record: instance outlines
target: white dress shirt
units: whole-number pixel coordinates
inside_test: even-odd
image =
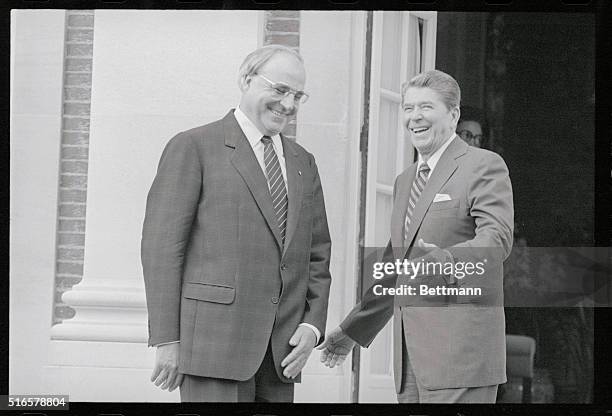
[[[432,174],[439,160],[444,152],[450,144],[457,134],[453,132],[453,134],[446,140],[442,146],[438,149],[428,158],[427,162],[425,162],[421,154],[418,154],[418,158],[417,173],[422,165],[422,163],[427,163],[430,169],[429,176]]]
[[[240,127],[250,144],[264,174],[267,178],[264,159],[264,145],[261,140],[264,135],[259,130],[243,112],[242,112],[238,106],[233,113]],[[278,158],[286,188],[287,188],[287,181],[285,157],[280,134],[275,134],[277,135],[271,136],[273,148]]]

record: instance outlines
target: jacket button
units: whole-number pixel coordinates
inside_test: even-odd
[[[279,300],[279,298],[277,297],[273,297],[272,296],[271,301],[274,304],[278,304]]]
[[[287,265],[283,263],[280,268],[283,272],[285,270],[287,269]]]

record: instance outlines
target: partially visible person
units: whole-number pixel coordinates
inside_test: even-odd
[[[466,105],[461,107],[461,115],[456,130],[457,135],[467,143],[472,146],[482,148],[487,148],[486,136],[485,133],[488,129],[488,127],[484,113],[481,109]]]

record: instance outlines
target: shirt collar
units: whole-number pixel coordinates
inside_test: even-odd
[[[430,174],[435,168],[439,160],[446,149],[457,135],[453,132],[453,133],[440,148],[433,153],[429,158],[427,162],[426,162],[430,169]],[[418,160],[417,171],[421,164],[425,162],[420,153],[418,155]]]
[[[261,142],[261,138],[264,136],[254,124],[242,110],[238,105],[234,111],[234,115],[238,124],[245,135],[250,144],[253,148]],[[276,149],[277,154],[283,155],[283,151],[282,142],[279,134],[275,134],[277,135],[271,136]]]

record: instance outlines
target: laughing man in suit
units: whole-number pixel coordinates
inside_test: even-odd
[[[393,315],[394,319],[394,378],[399,402],[422,403],[437,403],[496,402],[497,385],[506,381],[505,364],[505,324],[503,308],[502,263],[511,250],[513,230],[513,201],[508,169],[500,156],[490,151],[469,146],[454,133],[460,114],[460,88],[450,75],[434,70],[417,75],[402,87],[402,105],[405,126],[418,155],[418,160],[397,177],[394,189],[394,203],[391,222],[391,237],[382,261],[392,261],[403,258],[454,266],[476,262],[490,256],[485,276],[429,275],[425,273],[416,277],[417,282],[458,290],[479,285],[486,291],[487,298],[477,296],[454,301],[463,305],[442,304],[430,306],[425,296],[377,296],[372,286],[337,329],[332,331],[321,346],[321,361],[330,367],[342,362],[354,345],[368,346]],[[379,282],[389,288],[410,281],[395,274],[391,274]]]
[[[142,239],[142,258],[149,318],[149,345],[157,347],[156,362],[151,380],[164,389],[173,390],[180,385],[181,401],[260,401],[293,402],[293,383],[300,381],[300,372],[325,329],[330,281],[329,264],[331,246],[321,185],[314,157],[299,145],[285,138],[281,132],[308,96],[304,93],[305,71],[301,56],[291,49],[277,45],[268,45],[258,49],[246,57],[239,71],[240,105],[222,119],[178,134],[166,146],[148,197]]]

